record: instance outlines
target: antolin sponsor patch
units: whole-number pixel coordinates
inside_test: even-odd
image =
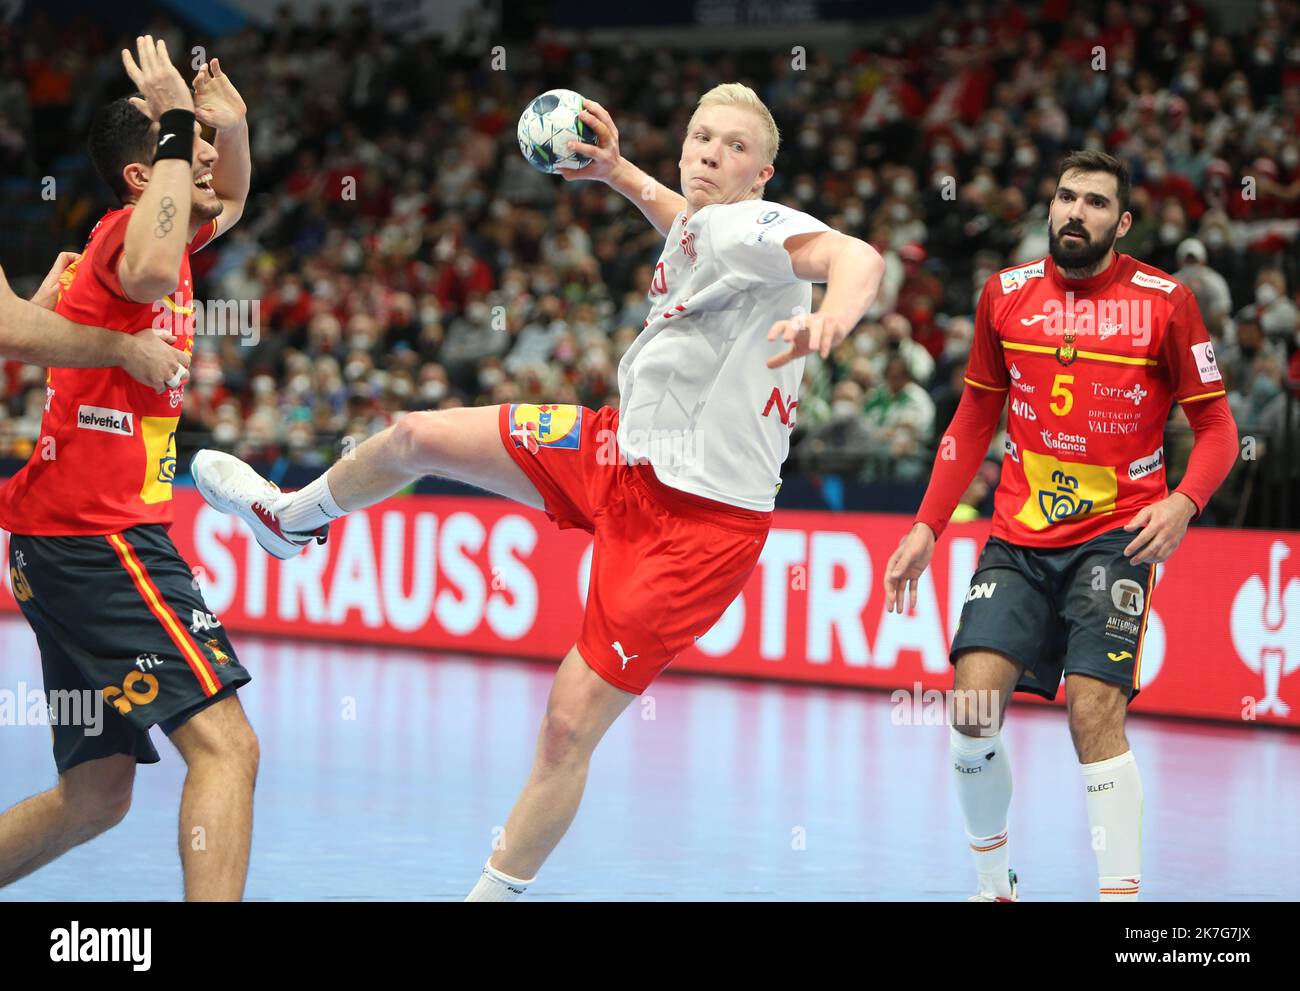
[[[133,413],[127,411],[82,405],[78,408],[77,419],[78,428],[129,436],[134,435]]]

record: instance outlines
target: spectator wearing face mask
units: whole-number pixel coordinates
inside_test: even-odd
[[[845,379],[834,386],[828,417],[825,422],[811,431],[797,450],[797,459],[803,471],[852,475],[859,474],[873,453],[874,438],[863,414],[863,392],[853,379]]]
[[[934,360],[926,349],[912,339],[912,330],[910,320],[900,313],[891,313],[884,317],[880,325],[883,330],[883,346],[872,356],[877,379],[882,378],[888,361],[895,356],[902,359],[911,381],[929,383],[933,377]]]
[[[1270,339],[1280,341],[1290,340],[1297,331],[1297,306],[1287,295],[1285,277],[1281,269],[1270,267],[1261,270],[1256,277],[1255,296],[1256,316],[1265,335]]]

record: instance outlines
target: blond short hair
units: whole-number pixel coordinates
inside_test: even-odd
[[[772,114],[754,90],[744,84],[735,82],[717,85],[701,97],[691,118],[692,122],[700,110],[712,106],[732,106],[747,110],[755,114],[760,120],[760,138],[763,142],[764,164],[773,164],[780,144],[780,134]]]

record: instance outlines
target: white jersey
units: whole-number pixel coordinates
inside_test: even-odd
[[[801,358],[773,370],[765,362],[790,347],[784,340],[767,341],[767,334],[774,322],[810,312],[811,285],[796,278],[784,242],[789,236],[830,230],[824,223],[802,212],[771,202],[751,200],[705,206],[688,219],[684,211],[675,219],[648,292],[652,308],[643,330],[623,357],[618,372],[620,398],[619,448],[629,462],[649,462],[662,483],[692,494],[757,511],[771,511],[780,482],[780,468],[787,456],[805,360]]]

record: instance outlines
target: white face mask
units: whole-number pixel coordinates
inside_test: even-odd
[[[1279,297],[1279,292],[1275,286],[1270,283],[1264,283],[1257,287],[1255,293],[1255,298],[1258,305],[1262,307],[1267,307]]]
[[[435,404],[441,400],[446,394],[447,388],[445,384],[438,380],[430,380],[423,384],[420,391],[421,397],[424,401],[431,404]]]
[[[1183,233],[1182,229],[1176,224],[1171,223],[1161,224],[1159,231],[1159,236],[1162,242],[1167,244],[1172,243],[1178,240],[1182,237]]]
[[[901,197],[911,196],[915,191],[915,186],[911,179],[906,177],[899,177],[893,181],[892,188],[894,194]]]
[[[859,180],[854,187],[856,193],[860,198],[867,199],[873,197],[876,191],[875,185],[869,180]]]
[[[1017,165],[1023,168],[1028,168],[1034,166],[1036,159],[1036,155],[1033,149],[1023,146],[1016,149],[1015,156],[1015,161]]]
[[[836,419],[849,419],[859,414],[860,410],[859,404],[852,400],[848,399],[838,399],[833,402],[831,409],[832,417]]]

